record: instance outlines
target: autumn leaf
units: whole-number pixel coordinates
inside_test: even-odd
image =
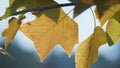
[[[6,38],[5,44],[5,48],[7,48],[8,43],[9,45],[10,40],[13,40],[20,26],[21,22],[21,21],[23,18],[22,17],[18,19],[13,17],[9,22],[9,27],[3,31],[2,36]]]
[[[51,10],[51,9],[46,10],[41,12],[42,11],[32,11],[32,13],[38,17],[43,14],[45,14],[52,19],[57,22],[58,19],[60,14],[60,8],[55,8]],[[36,0],[36,2],[35,3],[31,3],[27,5],[26,4],[26,8],[32,8],[30,9],[35,8],[42,8],[50,6],[57,5],[57,3],[55,1],[51,0]],[[54,10],[54,14],[53,12]]]
[[[116,19],[112,18],[111,18],[108,23],[107,26],[106,30],[109,35],[114,43],[118,42],[119,39],[120,41],[120,21],[119,23]]]
[[[75,0],[75,4],[74,13],[74,17],[75,17],[88,8],[92,5],[93,5],[93,4],[92,0]]]
[[[110,7],[119,3],[119,0],[93,0],[95,5],[96,5],[96,9],[98,13],[98,17],[101,18],[104,14]]]
[[[115,15],[111,17],[113,18],[110,18],[109,22],[108,20],[107,29],[106,27],[107,34],[109,37],[110,38],[106,40],[108,40],[108,43],[110,46],[117,42],[120,38],[120,18],[119,20],[120,16],[120,10],[114,14]],[[110,44],[111,43],[113,44]]]
[[[119,22],[120,24],[120,8],[119,11],[118,11],[114,14],[115,15],[111,17],[113,18]],[[116,8],[117,8],[117,7],[116,6]]]
[[[108,10],[104,11],[102,15],[100,16],[102,17],[99,17],[100,13],[99,14],[95,8],[96,17],[100,20],[101,26],[103,26],[106,22],[108,20],[114,15],[116,14],[116,11],[117,13],[120,9],[120,4],[116,4],[118,5],[115,5],[109,8]],[[101,6],[101,8],[102,8],[102,7]]]
[[[76,1],[72,0],[71,1],[75,3],[74,16],[75,17],[85,10],[86,9],[93,5],[96,5],[95,13],[97,18],[100,20],[101,26],[103,26],[105,22],[115,14],[120,8],[119,6],[120,4],[119,5],[120,1],[118,0],[74,0]]]
[[[7,18],[8,17],[15,13],[17,10],[31,9],[35,8],[39,8],[43,7],[41,8],[46,7],[52,5],[56,5],[57,3],[51,0],[52,1],[48,0],[9,0],[9,2],[10,6],[6,9],[6,13],[1,17],[0,18],[1,19]],[[57,11],[56,10],[56,12],[57,12]],[[33,13],[33,12],[32,11],[32,13]],[[35,13],[35,12],[34,11],[34,13]],[[23,12],[23,14],[24,14],[24,13]],[[38,13],[37,12],[37,14],[38,14]]]
[[[106,11],[107,10],[112,6],[119,3],[119,0],[76,0],[71,2],[75,2],[74,16],[76,17],[78,15],[86,9],[93,5],[96,5],[96,13],[98,18],[101,18],[104,14]]]
[[[44,60],[48,55],[51,51],[54,46],[58,44],[62,44],[61,45],[66,51],[69,56],[71,55],[72,49],[74,45],[74,44],[78,43],[78,28],[77,24],[64,13],[62,9],[60,9],[60,14],[57,22],[52,19],[45,14],[43,14],[34,21],[27,23],[22,25],[20,30],[33,41],[34,41],[35,46],[37,50],[37,52],[40,58],[41,62],[45,61]],[[53,14],[53,16],[56,15],[54,12],[57,12],[53,10],[53,12],[51,15]]]
[[[90,68],[90,64],[91,64],[97,60],[98,56],[98,49],[101,45],[106,43],[106,39],[104,31],[103,32],[102,28],[98,27],[96,27],[94,33],[80,44],[80,45],[77,49],[75,56],[76,66],[76,68]]]

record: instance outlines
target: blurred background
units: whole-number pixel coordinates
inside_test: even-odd
[[[45,60],[43,63],[41,63],[35,49],[33,41],[32,41],[27,37],[20,31],[18,31],[13,42],[10,42],[9,46],[8,44],[8,52],[12,55],[13,59],[10,58],[0,53],[0,68],[75,68],[75,64],[74,60],[75,56],[74,57],[76,49],[81,42],[85,39],[93,32],[94,26],[94,22],[92,12],[91,13],[90,9],[88,9],[82,13],[77,17],[74,20],[78,23],[79,27],[79,44],[77,44],[74,46],[72,55],[69,59],[68,57],[64,50],[60,45],[56,45],[53,49],[51,53],[49,55]],[[120,41],[117,41],[119,42],[112,46],[111,47],[106,44],[100,47],[99,50],[99,56],[98,61],[91,65],[91,68],[120,68]],[[1,48],[4,44],[5,38],[2,37],[2,31],[8,27],[8,19],[6,19],[1,21],[0,22],[0,46]],[[8,0],[1,0],[0,3],[0,16],[2,16],[4,14],[6,6],[7,8],[8,6]],[[28,13],[26,14],[27,18],[23,20],[24,22],[33,20],[34,18],[35,20],[35,16],[31,15],[31,13]],[[70,6],[72,7],[65,7],[63,8],[66,13],[67,13],[71,10],[72,10],[74,6]],[[58,3],[68,3],[70,2],[66,0],[66,1],[57,0]],[[73,16],[73,11],[68,15],[72,18]],[[97,19],[97,25],[99,25],[99,21]],[[91,7],[94,9],[95,7],[96,6]]]

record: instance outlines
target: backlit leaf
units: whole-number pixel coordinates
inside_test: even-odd
[[[115,5],[111,7],[107,10],[105,11],[104,12],[101,16],[102,17],[99,17],[100,13],[99,14],[95,8],[95,11],[96,15],[99,20],[100,20],[101,26],[103,26],[107,20],[109,20],[115,13],[116,15],[116,11],[117,13],[120,9],[120,4],[116,4],[118,5]],[[101,8],[102,8],[102,7],[101,6]]]
[[[93,5],[96,5],[95,14],[96,12],[96,16],[100,21],[102,27],[106,21],[111,17],[120,9],[119,4],[120,6],[120,0],[74,0],[71,2],[75,2],[74,16],[75,17],[85,10],[86,9]]]
[[[57,21],[59,17],[60,13],[60,9],[58,8],[53,8],[55,9],[50,10],[52,9],[48,10],[47,10],[40,12],[42,11],[33,11],[32,13],[38,17],[43,14],[45,14],[49,17],[55,21]],[[26,4],[26,8],[42,8],[54,5],[57,5],[57,3],[51,0],[36,0],[36,2],[35,3],[31,3],[27,5]],[[54,10],[54,14],[53,12]]]
[[[71,55],[71,52],[74,45],[75,44],[78,42],[78,28],[77,24],[64,13],[62,9],[60,9],[60,15],[57,22],[50,18],[45,14],[43,14],[34,21],[27,23],[22,25],[20,30],[26,35],[33,41],[34,41],[34,43],[41,61],[45,61],[44,60],[48,55],[52,49],[56,44],[61,44],[61,45],[66,51],[69,56]],[[51,15],[53,14],[56,15],[55,12],[57,12],[53,10],[53,13]]]
[[[11,6],[14,2],[16,0],[9,0],[9,5]]]
[[[21,10],[26,9],[39,8],[47,7],[48,6],[57,4],[57,3],[51,0],[52,1],[48,0],[9,0],[9,3],[10,5],[6,10],[5,16],[4,14],[1,18],[0,16],[0,19],[2,19],[6,18],[10,16],[18,10],[20,9]],[[57,11],[56,10],[56,12],[57,12]],[[58,13],[59,13],[59,12],[58,11]],[[23,14],[24,14],[24,13],[23,12]]]
[[[3,31],[2,36],[6,38],[5,44],[5,48],[7,48],[8,43],[9,45],[10,40],[13,40],[20,26],[22,18],[20,18],[18,19],[13,17],[9,22],[9,27]]]
[[[88,8],[93,4],[92,0],[75,0],[75,4],[74,13],[74,17],[75,17],[82,12]]]
[[[119,22],[120,24],[120,8],[119,11],[118,11],[114,14],[115,15],[111,17],[113,18]],[[118,8],[117,6],[116,8]]]
[[[101,18],[104,14],[106,11],[107,10],[112,6],[118,4],[119,2],[119,0],[93,0],[95,5],[96,5],[96,7],[98,14],[99,18]]]
[[[77,49],[75,56],[76,66],[76,68],[90,68],[90,64],[91,64],[97,60],[98,56],[98,49],[101,45],[106,43],[106,39],[104,31],[103,32],[102,28],[98,27],[96,27],[94,33],[80,44],[80,45]]]
[[[10,5],[6,10],[5,14],[1,17],[0,18],[1,19],[2,19],[6,18],[10,16],[14,13],[15,13],[18,8],[25,6],[26,2],[26,0],[9,0],[9,5]]]
[[[109,35],[113,41],[114,43],[118,42],[118,41],[120,38],[120,21],[119,23],[116,19],[112,18],[111,18],[108,23],[107,26],[106,30]]]

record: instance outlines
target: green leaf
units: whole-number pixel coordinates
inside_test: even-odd
[[[5,14],[1,17],[0,18],[0,19],[4,19],[10,16],[14,13],[15,13],[17,9],[21,8],[22,9],[21,7],[26,6],[24,5],[28,3],[26,2],[30,2],[26,0],[9,0],[9,3],[10,5],[6,10]]]
[[[37,8],[41,8],[53,5],[54,5],[58,4],[54,1],[46,0],[39,0],[41,1],[37,0],[10,0],[10,5],[7,9],[5,15],[4,14],[1,18],[0,16],[0,19],[2,19],[6,18],[10,16],[14,13],[15,13],[17,9],[18,10],[21,9],[19,10],[28,9]],[[32,13],[39,17],[40,15],[45,14],[52,19],[56,21],[58,20],[60,14],[58,13],[60,13],[60,9],[59,8],[55,8],[55,9],[48,10],[41,12],[37,11],[39,12],[33,11],[32,12]],[[56,13],[51,15],[51,12],[52,14],[54,10],[55,12]],[[55,17],[57,18],[52,18]]]

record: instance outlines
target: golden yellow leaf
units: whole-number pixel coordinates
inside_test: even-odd
[[[107,26],[106,30],[109,35],[113,41],[114,43],[118,42],[119,39],[120,41],[120,21],[119,23],[116,19],[112,18],[111,18],[108,23]],[[120,18],[120,17],[119,16],[119,18]]]
[[[98,56],[98,49],[100,45],[101,47],[101,45],[106,43],[106,39],[104,31],[103,32],[102,28],[98,27],[96,27],[94,33],[89,37],[81,43],[81,44],[77,49],[75,56],[76,66],[76,68],[90,68],[90,64],[91,64],[97,60]]]
[[[5,44],[5,48],[7,48],[8,43],[9,45],[10,40],[13,40],[20,26],[21,22],[21,18],[17,19],[13,17],[9,22],[9,27],[3,31],[2,36],[6,38]]]
[[[21,25],[21,29],[20,30],[33,41],[34,41],[35,46],[36,48],[41,61],[41,62],[44,61],[44,60],[48,55],[53,47],[57,44],[61,44],[61,45],[66,51],[68,55],[71,55],[72,47],[73,49],[74,44],[78,43],[78,27],[76,22],[75,22],[69,17],[64,13],[62,9],[60,9],[60,14],[57,22],[49,17],[45,14],[43,14],[34,21]],[[54,12],[50,15],[54,15],[52,16],[56,15],[56,11],[55,11],[51,9],[51,10],[48,11],[52,11]]]

